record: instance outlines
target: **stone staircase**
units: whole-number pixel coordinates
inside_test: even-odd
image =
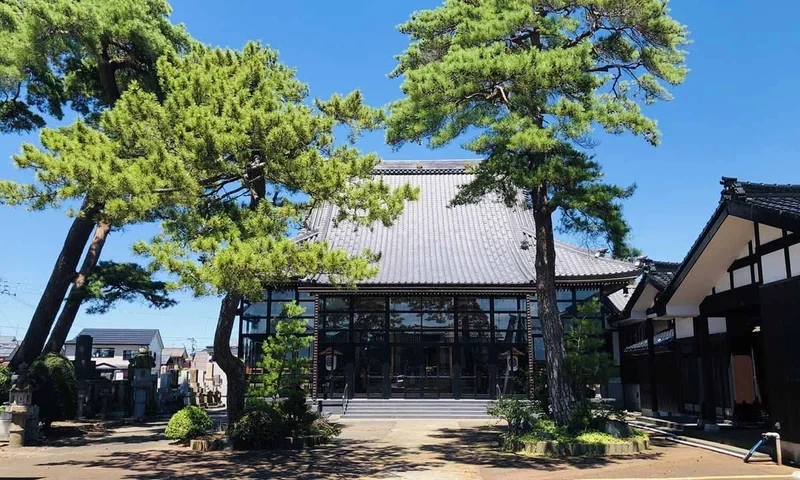
[[[405,418],[460,419],[488,419],[493,418],[486,414],[486,407],[491,400],[421,399],[363,399],[357,398],[349,401],[347,409],[343,417],[347,418],[382,419]]]

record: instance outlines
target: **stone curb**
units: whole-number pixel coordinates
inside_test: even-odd
[[[534,455],[554,457],[587,456],[595,457],[600,456],[625,455],[638,454],[650,448],[649,440],[643,439],[638,439],[619,443],[607,444],[593,443],[564,443],[553,441],[526,442],[501,440],[501,447],[508,451],[523,452]]]

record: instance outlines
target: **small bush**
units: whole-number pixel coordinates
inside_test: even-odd
[[[51,353],[32,362],[29,373],[31,381],[34,387],[33,396],[33,404],[38,405],[40,419],[45,428],[49,428],[53,421],[73,419],[77,412],[77,387],[75,373],[73,365],[66,357],[55,353]]]
[[[174,414],[171,418],[164,433],[168,439],[186,441],[199,437],[206,433],[212,426],[212,421],[205,411],[195,406],[188,406]]]
[[[494,417],[499,418],[507,422],[510,434],[515,435],[527,430],[532,422],[536,420],[540,410],[535,402],[506,397],[502,397],[495,401],[490,403],[487,407],[487,414]]]
[[[260,449],[268,447],[274,439],[287,436],[288,430],[282,416],[275,407],[271,408],[267,407],[245,413],[239,420],[234,423],[229,432],[234,447],[238,449]]]
[[[279,445],[283,438],[305,436],[319,436],[326,440],[338,436],[341,432],[341,427],[316,413],[310,411],[303,395],[293,395],[281,401],[270,402],[254,400],[248,400],[245,415],[232,425],[229,432],[234,448],[256,450],[270,447],[274,445]]]
[[[0,365],[0,405],[8,401],[11,379],[11,373],[7,366]]]

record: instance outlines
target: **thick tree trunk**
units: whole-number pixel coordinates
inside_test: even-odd
[[[10,364],[10,368],[14,370],[23,363],[30,365],[40,354],[67,291],[76,274],[76,269],[84,248],[92,232],[95,223],[92,218],[95,211],[86,198],[82,204],[79,214],[73,221],[43,293],[38,303],[25,336]]]
[[[111,226],[104,222],[99,222],[96,227],[93,239],[78,274],[73,282],[67,301],[62,309],[55,326],[44,349],[43,354],[52,352],[59,353],[65,341],[85,297],[81,292],[98,261],[107,238],[111,230]]]
[[[553,417],[557,423],[563,425],[568,422],[574,403],[574,395],[568,379],[565,375],[565,354],[564,329],[559,313],[556,297],[555,272],[555,254],[552,219],[550,210],[546,206],[546,193],[544,189],[533,192],[533,206],[536,235],[535,267],[538,308],[541,321],[547,368],[549,396]]]
[[[214,341],[214,359],[225,373],[227,378],[227,411],[229,428],[243,415],[245,403],[246,383],[244,364],[241,360],[232,354],[230,346],[230,340],[236,317],[237,310],[242,296],[231,293],[227,293],[222,300]]]

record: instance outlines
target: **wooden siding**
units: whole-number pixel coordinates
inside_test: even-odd
[[[797,352],[797,343],[800,338],[800,319],[797,314],[800,310],[800,277],[781,282],[766,285],[761,288],[761,306],[762,324],[761,329],[764,343],[767,383],[769,391],[769,406],[772,418],[781,423],[781,434],[787,441],[800,442],[800,377],[800,362]]]

